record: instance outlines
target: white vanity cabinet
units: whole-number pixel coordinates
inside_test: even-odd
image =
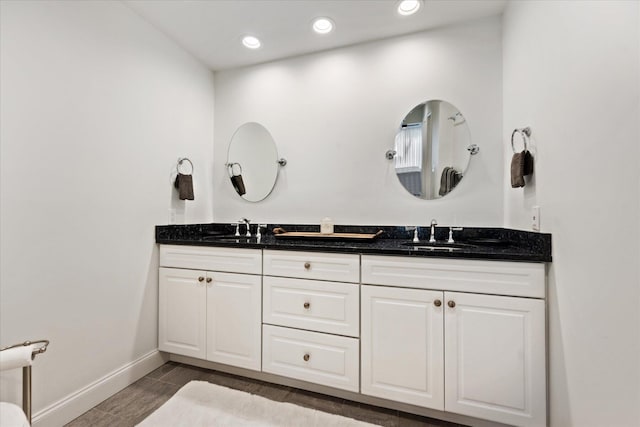
[[[544,264],[421,258],[362,256],[362,379],[361,392],[365,394],[518,426],[546,426],[545,315],[545,300],[529,296],[545,296]],[[450,292],[450,288],[467,292]]]
[[[457,414],[515,426],[542,427],[546,425],[546,352],[545,267],[543,263],[294,251],[160,245],[159,349],[173,354],[221,363],[214,368],[224,370],[226,365],[258,371],[246,374],[267,381],[300,381],[299,386],[313,390],[320,386],[349,391],[352,399],[370,403],[405,408],[410,404],[419,413],[446,418]]]
[[[262,298],[261,275],[261,250],[178,246],[162,245],[160,249],[159,294],[159,350],[259,371],[261,367],[261,302]]]

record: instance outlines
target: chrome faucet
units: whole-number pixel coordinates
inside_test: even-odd
[[[261,228],[265,228],[268,226],[265,224],[258,224],[256,228],[256,233],[255,235],[259,243],[259,240],[260,242],[262,236],[261,233]]]
[[[449,229],[449,234],[448,238],[447,243],[455,243],[454,239],[453,238],[453,232],[456,231],[462,231],[463,229],[463,227],[454,227],[450,226]]]
[[[247,237],[251,237],[250,228],[250,220],[244,217],[238,220],[246,225],[246,232],[245,236]]]
[[[435,235],[435,226],[437,225],[437,221],[434,219],[432,219],[430,227],[430,234],[429,243],[434,243],[436,242]]]

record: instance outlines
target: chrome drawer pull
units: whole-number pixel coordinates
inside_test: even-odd
[[[308,302],[304,302],[303,306],[305,310],[306,309],[309,309],[310,307],[310,303]]]
[[[309,354],[305,354],[303,357],[303,358],[305,362],[308,361],[309,361],[310,357],[310,355]]]
[[[311,266],[310,262],[305,262],[304,264],[304,268],[307,270],[309,270]]]

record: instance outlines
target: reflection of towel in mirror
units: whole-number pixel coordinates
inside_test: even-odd
[[[511,170],[511,184],[512,188],[524,187],[525,185],[524,177],[533,173],[533,158],[529,151],[525,150],[519,153],[515,153],[512,158],[510,172]]]
[[[245,194],[246,192],[245,186],[243,180],[242,175],[238,174],[240,175],[235,175],[230,177],[231,181],[232,184],[237,193],[241,196]]]
[[[178,191],[180,200],[194,200],[193,184],[192,175],[187,175],[178,173],[175,180],[174,185]]]
[[[441,183],[439,191],[439,195],[443,196],[447,194],[459,183],[463,176],[462,174],[457,171],[452,167],[444,167],[441,177]]]

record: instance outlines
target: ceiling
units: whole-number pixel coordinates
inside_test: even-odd
[[[410,16],[401,16],[396,11],[398,1],[394,0],[122,0],[125,4],[203,62],[214,71],[250,65],[375,40],[411,33],[502,13],[508,0],[425,0],[419,12]],[[330,17],[335,23],[335,31],[326,35],[318,35],[311,30],[312,19],[321,16]],[[254,35],[262,40],[262,48],[255,50],[246,49],[240,41],[244,35]]]

